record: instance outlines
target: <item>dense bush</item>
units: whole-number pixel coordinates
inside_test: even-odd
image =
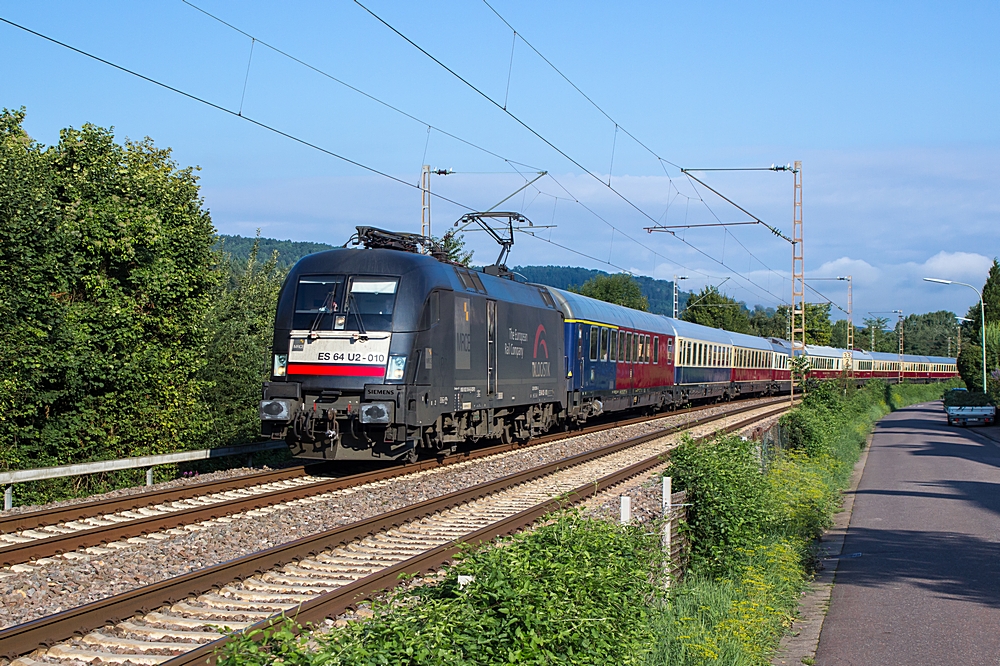
[[[376,606],[374,618],[325,635],[295,641],[288,632],[270,639],[264,649],[246,636],[230,645],[219,662],[228,666],[270,664],[279,657],[286,666],[296,664],[351,665],[398,664],[446,665],[485,664],[625,664],[641,662],[653,639],[654,602],[660,593],[654,573],[658,562],[658,540],[637,527],[623,527],[608,522],[583,518],[571,513],[558,516],[551,523],[504,541],[501,546],[482,549],[468,555],[438,583],[393,596],[391,602]],[[458,575],[475,576],[465,588],[458,585]]]
[[[688,513],[688,523],[693,565],[711,574],[718,574],[729,570],[742,551],[756,547],[772,526],[774,508],[766,481],[753,454],[754,443],[735,436],[718,438],[703,444],[688,438],[671,454],[670,473],[678,489],[688,491],[687,501],[692,505]]]
[[[210,263],[215,231],[200,201],[193,169],[178,169],[167,150],[156,148],[150,140],[116,144],[111,131],[89,125],[62,131],[57,146],[41,147],[22,130],[23,112],[0,112],[0,329],[0,406],[11,407],[0,411],[0,459],[4,468],[33,467],[170,451],[203,444],[207,426],[199,403],[203,388],[196,375],[203,363],[204,319],[216,277]]]
[[[30,139],[22,128],[24,112],[0,112],[0,346],[0,470],[39,467],[242,443],[254,439],[259,429],[256,406],[262,381],[267,378],[275,303],[284,273],[273,256],[262,262],[252,245],[249,260],[234,262],[226,250],[212,251],[217,239],[208,213],[203,210],[194,169],[179,169],[166,150],[156,148],[150,140],[117,144],[111,131],[88,125],[62,131],[59,144],[47,148]],[[19,485],[15,497],[19,504],[45,501],[139,483],[142,470]],[[168,467],[157,470],[161,479],[176,471]]]

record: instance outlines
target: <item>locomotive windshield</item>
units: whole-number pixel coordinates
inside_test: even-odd
[[[391,327],[397,284],[397,279],[356,277],[352,279],[349,295],[343,311],[347,315],[345,325],[346,330],[374,331],[390,331]]]
[[[335,326],[335,314],[340,311],[343,292],[344,276],[317,276],[300,277],[296,295],[296,303],[293,321],[293,328],[299,330],[333,330]]]

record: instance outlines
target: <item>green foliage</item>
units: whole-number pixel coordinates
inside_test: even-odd
[[[761,453],[753,444],[724,435],[701,447],[688,440],[674,452],[669,472],[678,486],[688,489],[690,535],[692,539],[692,570],[680,584],[672,588],[663,611],[654,623],[656,641],[647,661],[648,665],[692,665],[697,664],[766,665],[793,613],[813,558],[808,544],[828,526],[872,425],[891,409],[939,397],[947,385],[913,385],[891,386],[874,381],[862,390],[847,389],[828,382],[810,391],[803,404],[781,418],[791,446],[772,461],[760,460]]]
[[[276,255],[276,268],[285,271],[292,267],[299,259],[310,254],[334,249],[334,246],[325,243],[282,240],[259,237],[259,231],[256,237],[245,237],[238,235],[230,235],[220,234],[213,250],[226,252],[235,263],[242,264],[249,260],[252,252],[261,257],[271,257]]]
[[[648,311],[648,301],[642,294],[639,284],[632,276],[624,273],[612,275],[598,275],[590,279],[577,289],[571,287],[571,290],[589,297],[642,311]]]
[[[751,333],[750,320],[745,309],[745,305],[719,292],[715,286],[707,286],[693,297],[681,315],[681,319],[702,325],[742,333]]]
[[[969,340],[979,341],[981,333],[982,317],[981,308],[985,310],[986,323],[1000,322],[1000,263],[995,259],[990,269],[987,279],[982,288],[983,301],[982,306],[977,302],[970,306],[966,316],[969,320],[963,324],[963,335]]]
[[[203,364],[204,320],[215,281],[211,254],[214,232],[208,213],[203,210],[193,169],[178,169],[167,150],[156,148],[150,139],[117,145],[111,132],[91,125],[62,131],[58,145],[46,148],[31,140],[22,129],[24,113],[4,110],[0,117],[0,245],[5,249],[0,258],[0,405],[13,405],[0,416],[4,468],[32,467],[172,451],[203,444],[207,428],[199,406],[204,387],[196,375]]]
[[[768,657],[784,632],[788,628],[805,580],[799,545],[780,540],[740,553],[739,563],[723,576],[712,578],[694,573],[672,590],[666,605],[654,624],[655,644],[646,662],[651,666],[693,666],[705,664],[718,664],[728,666],[769,665]]]
[[[313,634],[310,641],[272,638],[266,648],[253,648],[248,638],[240,638],[226,649],[220,661],[224,666],[270,664],[279,656],[287,664],[415,664],[438,665],[493,664],[626,664],[640,662],[652,639],[651,624],[658,587],[653,571],[658,559],[657,539],[636,527],[624,527],[571,514],[557,515],[550,523],[491,547],[472,552],[451,569],[441,582],[392,596],[390,602],[376,605],[374,618],[321,636]],[[458,575],[475,576],[464,589],[458,585]]]
[[[773,337],[781,339],[787,339],[788,335],[788,325],[787,314],[779,312],[772,308],[767,308],[757,305],[751,313],[749,317],[750,326],[752,334],[761,337]]]
[[[734,436],[721,436],[707,443],[698,443],[688,437],[671,455],[670,474],[677,489],[688,491],[688,522],[692,551],[691,555],[694,568],[712,574],[720,574],[732,567],[740,552],[757,546],[773,521],[773,506],[759,464],[753,454],[753,443]]]
[[[805,334],[807,344],[828,346],[831,344],[833,327],[830,317],[831,303],[806,303]],[[788,322],[789,310],[788,305],[778,306],[777,313],[784,322]]]
[[[465,249],[466,244],[464,234],[455,234],[448,232],[439,240],[449,260],[467,267],[471,266],[474,251]]]
[[[944,396],[944,406],[949,407],[974,406],[986,406],[991,404],[989,397],[985,393],[968,391],[966,390],[962,391],[948,390]]]
[[[937,356],[954,356],[957,351],[957,327],[954,313],[942,310],[923,314],[910,314],[904,320],[904,344],[905,352],[909,354]]]
[[[278,267],[278,253],[276,249],[266,261],[259,261],[259,237],[244,260],[238,260],[228,253],[228,246],[225,242],[216,256],[216,266],[221,278],[214,292],[211,305],[206,312],[204,326],[209,333],[205,350],[205,363],[199,374],[205,388],[203,400],[215,440],[220,445],[234,445],[252,441],[258,437],[260,427],[258,408],[261,383],[269,378],[274,318],[278,295],[287,271]]]

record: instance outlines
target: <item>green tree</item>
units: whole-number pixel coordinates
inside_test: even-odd
[[[831,346],[836,348],[847,349],[848,324],[846,319],[840,319],[833,323],[831,331]],[[854,335],[857,336],[857,330]],[[857,340],[854,345],[857,346]]]
[[[170,451],[205,443],[206,421],[202,405],[203,387],[197,376],[204,361],[205,317],[215,279],[211,250],[216,237],[208,213],[203,209],[193,168],[178,169],[167,149],[156,148],[150,139],[116,144],[111,131],[90,125],[62,131],[58,145],[44,148],[23,131],[24,110],[0,112],[0,329],[0,406],[15,405],[0,416],[3,467],[31,467]]]
[[[969,390],[983,390],[982,373],[982,332],[983,332],[981,307],[985,309],[986,325],[987,330],[993,324],[1000,322],[1000,264],[995,258],[986,281],[982,289],[982,307],[978,302],[971,306],[966,316],[968,320],[962,324],[962,333],[965,341],[958,359],[959,371]],[[990,359],[989,332],[987,338],[987,372],[991,369]]]
[[[639,283],[630,275],[625,273],[621,273],[613,275],[597,275],[587,281],[579,288],[570,287],[570,290],[592,298],[643,311],[648,311],[648,301],[642,294]]]
[[[438,240],[441,244],[449,260],[464,266],[469,267],[471,264],[474,252],[471,250],[465,250],[465,241],[464,234],[454,234],[450,232],[444,235],[444,237]]]
[[[221,277],[205,317],[205,328],[208,332],[204,365],[199,374],[205,392],[203,402],[218,445],[234,445],[254,440],[260,433],[258,404],[262,382],[270,376],[274,319],[278,296],[288,269],[279,268],[279,253],[275,249],[266,261],[261,262],[258,256],[259,237],[244,260],[237,260],[228,253],[228,240],[215,255]]]
[[[778,311],[772,308],[765,308],[757,304],[749,317],[750,325],[752,334],[762,337],[773,337],[781,339],[787,339],[788,335],[788,328],[787,311],[784,315]]]
[[[987,323],[1000,321],[1000,264],[995,258],[986,281],[982,288],[983,305]],[[979,340],[981,335],[982,313],[978,302],[970,307],[966,316],[970,320],[963,324],[963,334],[970,340]]]
[[[805,336],[807,344],[829,346],[831,342],[833,326],[830,319],[831,303],[820,304],[812,303],[806,303],[805,324]],[[789,308],[786,304],[778,307],[778,315],[784,321],[788,322]]]
[[[940,356],[954,355],[957,350],[957,340],[955,314],[945,310],[921,314],[911,314],[905,318],[903,327],[905,352],[910,354]]]
[[[719,292],[715,286],[707,286],[690,299],[689,303],[682,313],[681,319],[706,326],[747,334],[752,332],[750,320],[743,304]]]

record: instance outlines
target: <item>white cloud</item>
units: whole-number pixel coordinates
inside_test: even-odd
[[[925,274],[920,277],[937,277],[961,281],[982,282],[992,265],[992,259],[978,253],[941,251],[918,266]]]

